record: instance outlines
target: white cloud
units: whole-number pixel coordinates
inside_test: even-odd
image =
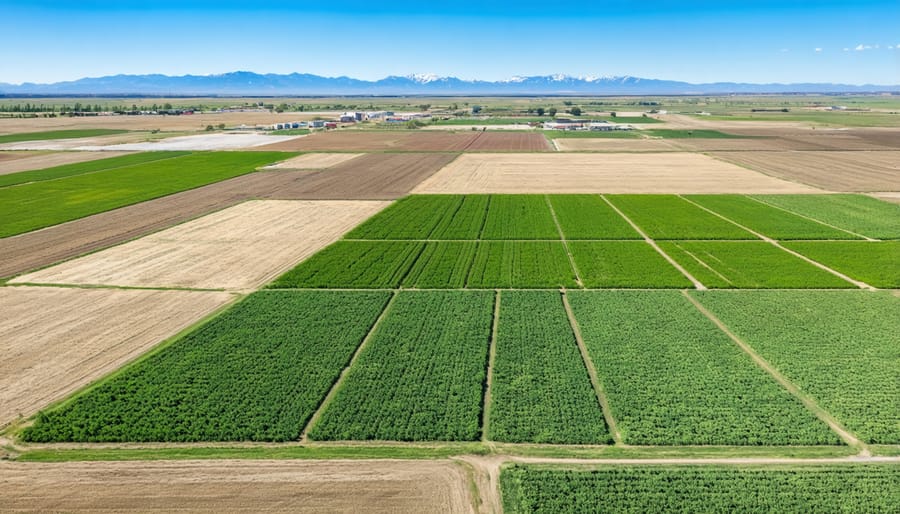
[[[818,47],[813,50],[817,53],[822,53],[823,49],[819,47]]]
[[[856,51],[861,51],[868,50],[872,49],[872,46],[868,45],[859,44],[853,49]]]

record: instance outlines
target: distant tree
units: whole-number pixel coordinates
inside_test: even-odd
[[[473,114],[477,114],[481,112],[482,111],[482,107],[479,105],[473,105],[471,110]]]
[[[207,125],[205,129],[207,131],[211,131],[215,130],[213,126],[214,125]]]
[[[573,116],[579,116],[582,114],[582,110],[577,106],[573,106],[569,111]]]
[[[223,130],[225,129],[225,125],[224,123],[220,123],[217,127],[219,130]]]
[[[557,109],[555,107],[551,107],[547,112],[547,114],[551,117],[555,117],[557,113]]]
[[[610,116],[614,118],[617,117],[617,113],[615,112],[610,112]]]
[[[542,107],[538,107],[536,110],[537,115],[542,117],[543,116],[545,115],[545,109]]]

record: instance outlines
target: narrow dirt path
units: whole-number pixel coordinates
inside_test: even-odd
[[[576,283],[580,288],[584,288],[583,282],[568,243],[563,232],[557,216],[550,200],[550,195],[545,195],[545,200],[550,211],[553,220],[555,224],[569,260],[572,269],[575,275]]]
[[[492,331],[490,340],[488,366],[486,374],[486,382],[483,403],[482,434],[481,438],[482,442],[487,442],[489,436],[490,414],[492,402],[492,395],[493,373],[496,357],[496,344],[498,332],[498,325],[501,296],[499,289],[495,291],[495,302],[492,323]]]

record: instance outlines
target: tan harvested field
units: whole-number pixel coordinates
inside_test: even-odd
[[[267,170],[288,169],[325,169],[345,162],[356,158],[364,154],[356,153],[308,153],[263,168]]]
[[[362,513],[472,513],[473,503],[466,474],[460,465],[450,461],[355,460],[350,461],[266,461],[221,460],[213,461],[98,462],[86,463],[30,463],[0,462],[0,484],[3,488],[3,509],[11,511],[100,512],[239,512]]]
[[[287,201],[253,200],[128,243],[16,278],[11,283],[30,283],[158,287],[177,287],[211,289],[246,290],[260,286],[318,250],[340,238],[347,231],[388,205],[384,202],[340,201]]]
[[[654,152],[681,151],[669,141],[671,140],[655,139],[601,138],[559,138],[553,140],[559,150],[563,152]]]
[[[544,137],[537,133],[462,131],[457,132],[439,131],[368,131],[344,130],[312,134],[308,136],[281,143],[257,147],[256,150],[299,151],[311,152],[320,151],[351,151],[355,152],[376,151],[431,152],[490,151],[550,151],[551,147]]]
[[[870,195],[876,198],[890,202],[900,204],[900,192],[877,192]]]
[[[147,141],[150,136],[149,132],[130,132],[103,136],[65,139],[42,140],[0,144],[0,150],[38,150],[63,151],[79,149],[83,147],[105,147],[111,145],[129,144]],[[161,135],[156,135],[151,139],[159,139]],[[123,151],[129,151],[129,148],[122,148]]]
[[[291,183],[280,188],[268,197],[275,199],[308,199],[387,200],[399,198],[406,195],[419,184],[456,158],[458,154],[442,153],[419,154],[411,153],[382,153],[365,155],[345,162]]]
[[[412,192],[427,194],[452,193],[731,193],[817,193],[821,190],[764,175],[699,154],[674,152],[670,153],[536,154],[465,154],[422,183]]]
[[[58,262],[121,243],[236,204],[247,199],[269,197],[279,190],[282,198],[291,199],[284,193],[316,171],[273,171],[253,173],[190,190],[132,205],[28,233],[6,238],[0,238],[0,277],[8,277],[47,266]]]
[[[0,361],[0,427],[8,424],[20,416],[28,417],[40,409],[114,370],[169,337],[174,335],[235,298],[231,294],[218,292],[163,291],[37,287],[1,287],[0,292],[0,335],[0,352],[4,356]],[[4,502],[0,510],[10,507]],[[0,495],[5,501],[8,497],[5,493]]]
[[[118,156],[126,154],[128,152],[39,152],[18,151],[14,152],[0,152],[0,175],[15,173],[19,172],[52,167]]]
[[[812,150],[822,149],[821,145],[806,143],[802,141],[776,137],[760,137],[756,138],[734,139],[707,139],[703,138],[693,139],[674,139],[668,140],[673,147],[685,151],[697,152],[720,151],[779,151]]]
[[[725,152],[711,154],[717,158],[777,177],[804,183],[817,187],[834,191],[858,192],[879,191],[900,191],[900,151],[821,151],[819,152]]]

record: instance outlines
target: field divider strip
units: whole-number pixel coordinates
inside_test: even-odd
[[[549,196],[550,195],[545,195],[545,200],[557,229],[561,240],[563,244],[569,260],[572,269],[575,275],[577,285],[581,288],[584,288],[584,284],[581,278],[580,273],[575,262],[574,257],[570,249],[568,242],[565,237]]]
[[[579,325],[569,302],[565,288],[561,292],[563,304],[585,366],[604,417],[611,434],[616,445],[622,445],[623,441],[615,419],[612,413],[606,393],[593,362],[590,357],[585,344],[583,338]]]
[[[862,234],[856,233],[851,231],[822,221],[790,210],[767,202],[749,195],[743,195],[744,197],[767,206],[814,222],[846,233],[863,239],[869,241],[879,241],[879,239],[871,238]]]
[[[301,433],[300,442],[308,442],[308,433],[320,419],[324,411],[330,403],[343,383],[349,371],[356,362],[366,345],[373,337],[383,320],[387,315],[399,294],[399,290],[393,290],[391,297],[368,332],[359,345],[348,363],[341,372],[337,379],[323,400],[309,420]]]
[[[498,336],[498,329],[501,297],[501,293],[498,288],[495,292],[495,301],[492,325],[492,331],[489,346],[488,363],[486,373],[486,380],[483,403],[482,422],[482,433],[481,442],[487,442],[489,437],[490,413],[492,401],[493,370],[496,359],[496,343]]]
[[[706,290],[707,287],[670,256],[651,238],[634,222],[628,217],[604,195],[601,194],[600,197],[636,231],[641,235],[644,240],[673,266],[692,282],[693,286],[698,290]]]
[[[801,401],[816,417],[827,424],[847,445],[860,450],[860,456],[868,458],[871,454],[866,444],[844,426],[832,415],[817,403],[815,399],[805,393],[789,379],[759,354],[746,342],[729,329],[723,322],[687,291],[683,290],[682,294],[692,303],[697,310],[711,321],[759,366],[795,397]]]
[[[856,280],[842,273],[797,252],[781,245],[780,242],[753,230],[695,202],[681,195],[676,195],[691,204],[740,228],[749,232],[763,241],[770,244],[783,251],[790,254],[850,283],[861,289],[872,290],[876,290],[876,288],[861,281]]]

